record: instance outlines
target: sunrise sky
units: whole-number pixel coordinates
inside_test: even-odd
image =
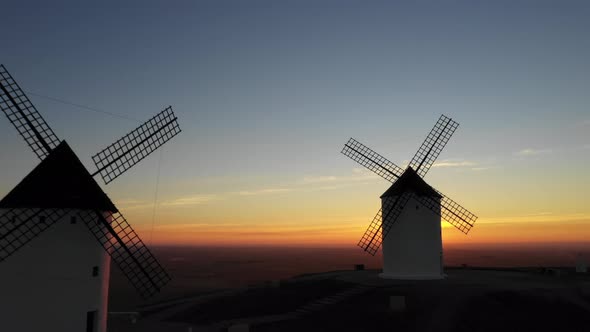
[[[387,189],[388,182],[366,171],[339,152],[350,136],[355,138],[401,166],[410,159],[442,113],[461,124],[425,180],[480,217],[468,237],[445,224],[444,243],[585,242],[590,238],[590,89],[590,3],[583,1],[504,1],[288,1],[142,1],[119,9],[116,2],[87,5],[76,2],[12,2],[0,6],[0,61],[11,72],[60,138],[66,140],[92,172],[91,156],[170,104],[178,116],[183,133],[104,189],[147,243],[208,245],[217,244],[355,245],[380,206],[379,195]],[[0,196],[4,196],[39,162],[4,116],[0,118]],[[114,116],[57,102],[47,96],[118,115]]]

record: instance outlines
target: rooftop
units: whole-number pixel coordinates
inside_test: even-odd
[[[118,211],[116,207],[96,182],[66,142],[64,140],[11,191],[0,201],[0,208],[62,208],[87,209],[116,212]]]
[[[420,196],[426,196],[441,197],[441,195],[424,181],[410,166],[405,171],[393,185],[389,187],[389,189],[382,194],[381,198],[394,196],[398,196],[404,193],[409,192],[413,192]]]

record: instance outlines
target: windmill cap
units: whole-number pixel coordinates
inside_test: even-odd
[[[64,140],[12,190],[0,201],[0,208],[57,208],[88,209],[104,211],[119,212],[116,207],[96,182],[66,142]]]
[[[394,196],[398,196],[404,193],[409,192],[413,192],[420,196],[442,197],[439,193],[430,186],[409,166],[404,172],[397,180],[394,184],[389,187],[380,197],[381,198]]]

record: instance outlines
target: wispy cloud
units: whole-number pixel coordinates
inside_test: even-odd
[[[339,178],[335,176],[305,176],[303,179],[303,183],[309,184],[312,183],[331,183],[336,182],[340,179]]]
[[[320,184],[326,184],[347,183],[363,181],[379,179],[379,176],[372,172],[364,168],[352,168],[352,175],[342,176],[305,176],[301,182],[305,185]]]
[[[217,195],[207,194],[203,194],[199,195],[192,195],[178,198],[168,201],[161,202],[163,206],[182,206],[203,205],[209,203],[216,200],[218,200],[221,198]]]
[[[162,202],[160,206],[191,206],[206,205],[210,203],[226,199],[231,196],[237,195],[242,196],[250,196],[282,193],[292,191],[292,189],[286,188],[262,188],[264,189],[246,190],[235,192],[224,192],[213,194],[192,194],[176,198]]]
[[[369,184],[382,179],[379,176],[365,168],[353,168],[348,175],[320,175],[306,176],[290,183],[284,183],[273,187],[251,188],[244,188],[238,191],[234,191],[211,193],[190,193],[186,195],[162,201],[157,204],[162,207],[185,207],[206,205],[211,203],[228,199],[237,196],[245,196],[278,195],[286,193],[297,192],[308,192],[341,190],[345,188],[357,186],[363,184]],[[488,169],[488,167],[479,167],[477,162],[461,160],[455,160],[447,159],[437,163],[432,167],[472,167],[471,170],[478,171]],[[135,209],[144,209],[153,207],[154,202],[129,199],[118,200],[118,205],[122,207],[126,210]]]
[[[215,229],[223,228],[244,227],[244,224],[238,223],[210,222],[212,223],[193,222],[195,223],[183,223],[163,224],[159,224],[155,226],[156,229],[161,230],[187,231],[191,231],[195,230],[217,228]]]
[[[223,193],[218,196],[223,197],[232,195],[247,196],[269,195],[293,192],[329,190],[334,190],[349,186],[381,179],[380,177],[367,169],[361,168],[353,168],[350,175],[335,176],[333,175],[323,175],[305,176],[300,179],[290,183],[284,184],[280,186],[267,188],[242,190],[240,191]]]
[[[590,221],[590,217],[586,214],[582,213],[558,214],[550,212],[542,211],[540,212],[532,213],[501,217],[487,217],[477,222],[486,223],[557,223],[569,221],[570,222],[576,221],[577,222],[586,222]]]
[[[115,200],[117,207],[126,210],[131,210],[140,209],[151,208],[154,206],[154,202],[145,201],[133,199],[122,199],[120,200]]]
[[[551,149],[538,149],[526,148],[516,152],[516,155],[521,156],[532,156],[544,154],[548,154],[554,151]]]
[[[292,191],[292,189],[288,188],[264,188],[266,189],[261,189],[249,191],[240,191],[235,193],[235,194],[243,196],[247,196],[262,195],[270,194],[283,193]]]
[[[352,232],[355,234],[365,226],[361,225],[362,226],[356,225],[343,225],[331,226],[329,225],[316,227],[310,226],[284,226],[276,228],[270,228],[265,225],[256,225],[249,227],[255,229],[251,230],[245,228],[237,232],[236,235],[243,236],[254,236],[258,237],[277,236],[283,237],[288,236],[305,236],[326,237],[330,235],[340,235],[347,232]]]
[[[433,168],[437,168],[437,167],[441,168],[462,167],[471,167],[479,165],[476,162],[464,160],[456,160],[446,159],[448,160],[443,160],[436,162],[432,165]]]
[[[485,167],[481,166],[479,162],[469,160],[457,159],[443,159],[445,160],[436,161],[432,166],[432,168],[468,168],[474,171],[481,171],[489,169],[491,167]],[[400,166],[401,168],[405,169],[409,164],[411,160],[404,160]]]
[[[474,171],[483,171],[491,169],[493,167],[472,167],[471,170]]]

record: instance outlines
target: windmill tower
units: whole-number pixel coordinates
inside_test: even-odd
[[[430,168],[458,126],[458,123],[443,115],[439,119],[405,170],[401,168],[351,137],[340,152],[394,184],[381,196],[382,207],[377,213],[357,245],[373,256],[383,244],[383,270],[382,277],[397,279],[439,279],[444,277],[441,229],[440,222],[442,218],[467,235],[476,220],[476,216],[437,190],[428,185],[423,178]]]
[[[113,260],[144,299],[156,294],[171,279],[116,207],[92,177],[100,174],[106,185],[180,132],[176,118],[170,106],[93,157],[98,170],[91,175],[66,142],[60,141],[5,68],[0,64],[0,108],[41,161],[21,182],[0,201],[0,324],[0,331],[106,331],[106,325],[110,262]]]

